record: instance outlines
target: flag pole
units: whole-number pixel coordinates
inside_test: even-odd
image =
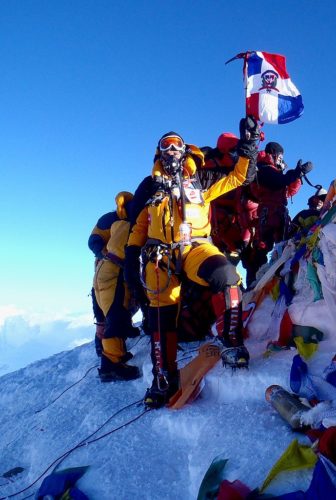
[[[254,51],[247,51],[245,52],[239,53],[224,63],[226,64],[224,65],[228,64],[233,61],[239,59],[244,59],[243,72],[244,83],[245,93],[245,113],[247,117],[246,109],[247,95],[247,61],[249,57],[253,52]]]
[[[245,111],[247,117],[247,84],[248,80],[247,75],[247,62],[249,57],[251,53],[251,51],[248,51],[244,53],[244,60],[243,71],[244,79],[245,97]]]

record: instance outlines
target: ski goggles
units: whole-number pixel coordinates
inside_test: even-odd
[[[180,137],[176,136],[169,136],[162,138],[159,143],[159,147],[160,151],[164,151],[163,152],[171,150],[173,148],[178,151],[183,151],[183,150],[185,146],[183,141]]]

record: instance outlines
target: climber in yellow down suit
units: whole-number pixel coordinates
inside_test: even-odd
[[[253,118],[249,117],[240,121],[241,138],[237,146],[238,159],[232,172],[215,182],[208,189],[203,190],[196,173],[196,167],[202,166],[203,154],[197,147],[186,144],[180,135],[170,132],[162,136],[158,144],[152,174],[157,189],[137,218],[127,243],[124,276],[131,289],[138,288],[139,275],[150,302],[149,313],[149,326],[151,334],[151,355],[153,366],[153,382],[151,388],[147,390],[144,401],[146,406],[157,408],[164,405],[178,388],[178,373],[176,361],[177,345],[176,323],[180,296],[181,280],[183,275],[193,282],[210,288],[213,293],[212,305],[217,318],[216,323],[218,335],[223,344],[222,358],[224,363],[235,368],[247,367],[250,355],[243,344],[240,279],[235,268],[210,240],[210,201],[241,185],[250,183],[255,175],[255,166],[259,133],[258,125]],[[139,272],[139,259],[142,267]]]

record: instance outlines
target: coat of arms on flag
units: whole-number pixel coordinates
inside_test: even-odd
[[[246,115],[252,115],[259,121],[270,124],[284,124],[294,120],[301,116],[304,108],[302,98],[298,90],[291,80],[286,69],[286,58],[281,55],[257,51],[253,52],[247,52],[239,54],[231,60],[238,58],[244,58],[244,73],[246,92]]]

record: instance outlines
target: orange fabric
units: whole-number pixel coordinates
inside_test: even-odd
[[[114,363],[119,363],[124,355],[126,354],[124,341],[120,338],[115,337],[107,339],[102,339],[103,353],[101,353]]]
[[[121,219],[126,219],[127,217],[126,206],[129,201],[133,199],[133,194],[129,192],[125,191],[122,191],[117,194],[115,198],[117,215]]]

